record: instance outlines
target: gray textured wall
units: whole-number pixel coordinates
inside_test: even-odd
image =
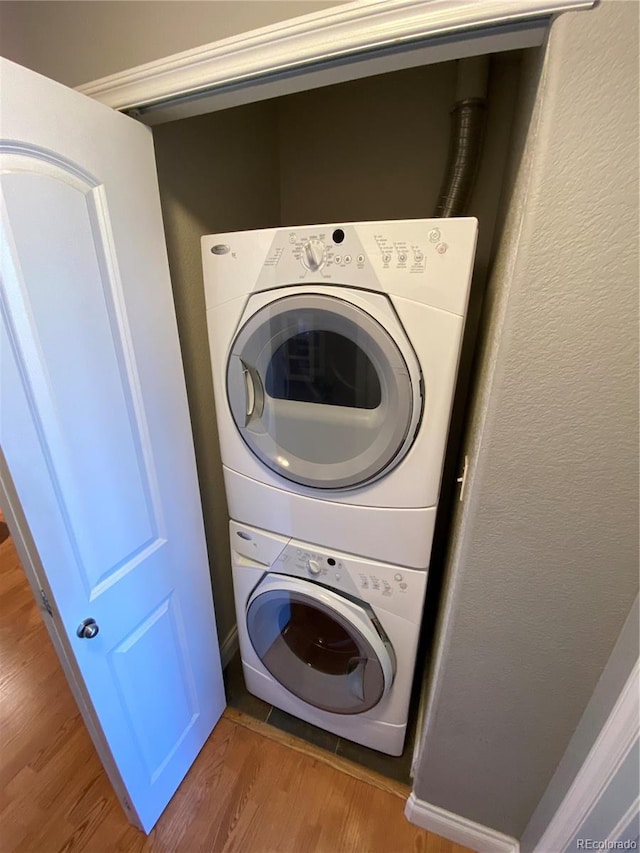
[[[531,853],[540,841],[607,720],[638,659],[638,639],[640,635],[640,610],[638,597],[636,598],[608,661],[589,702],[562,758],[520,841],[520,853]],[[608,833],[622,816],[637,796],[640,779],[637,751],[629,755],[626,769],[631,777],[630,783],[625,782],[623,791],[616,790],[613,784],[606,804],[613,818],[612,822],[607,822],[601,814],[593,814],[596,831],[588,832],[582,827],[578,835],[600,841],[608,838]]]
[[[605,2],[593,11],[562,15],[553,25],[533,114],[523,110],[521,134],[527,133],[492,280],[492,315],[487,330],[468,443],[472,474],[456,520],[425,725],[414,787],[417,797],[514,836],[520,836],[541,797],[586,706],[638,590],[638,452],[637,328],[638,312],[638,17],[636,3]]]
[[[185,50],[290,18],[307,14],[339,3],[328,0],[126,0],[28,0],[3,0],[0,4],[0,55],[12,60],[69,86],[77,86],[123,70]]]

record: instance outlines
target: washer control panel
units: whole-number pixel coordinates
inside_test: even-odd
[[[407,618],[420,618],[427,580],[427,572],[362,559],[339,552],[320,550],[307,544],[291,540],[271,566],[271,571],[308,579],[338,591],[342,591],[379,607]]]
[[[339,557],[329,556],[294,546],[288,546],[280,557],[283,562],[292,562],[302,575],[306,572],[310,577],[325,580],[340,582],[346,570],[344,561]],[[355,575],[356,585],[362,590],[379,591],[382,596],[390,596],[394,594],[406,595],[410,587],[401,571],[395,571],[393,567],[385,567],[377,569],[375,573],[368,573],[364,571],[357,571]]]
[[[428,572],[375,561],[327,549],[231,521],[230,530],[232,558],[235,564],[251,565],[258,569],[298,577],[367,602],[374,606],[416,623],[420,622],[427,582]]]

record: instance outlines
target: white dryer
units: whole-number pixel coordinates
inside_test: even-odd
[[[231,518],[271,531],[380,560],[424,569],[428,563],[476,242],[477,220],[468,218],[312,226],[221,234],[202,238],[208,326],[218,424],[228,503]]]
[[[402,754],[427,577],[427,573],[360,558],[230,522],[232,562],[239,642],[245,680],[250,692],[273,705],[330,732],[391,755]]]

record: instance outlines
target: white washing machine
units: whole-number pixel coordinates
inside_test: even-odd
[[[365,559],[230,522],[231,547],[239,642],[245,679],[250,692],[277,707],[337,735],[391,755],[402,753],[427,577],[427,573]]]
[[[219,433],[229,511],[233,519],[281,534],[382,561],[423,569],[428,566],[450,415],[476,244],[477,220],[468,218],[321,225],[211,235],[202,240],[208,327]]]

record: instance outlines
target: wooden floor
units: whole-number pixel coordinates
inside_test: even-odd
[[[277,851],[307,853],[470,853],[464,848],[412,826],[402,816],[408,788],[373,776],[342,759],[327,760],[307,745],[232,711],[227,710],[153,832],[147,837],[128,824],[103,771],[73,699],[9,537],[0,544],[0,744],[0,852],[58,853],[76,851],[134,853],[138,851],[271,853]]]

